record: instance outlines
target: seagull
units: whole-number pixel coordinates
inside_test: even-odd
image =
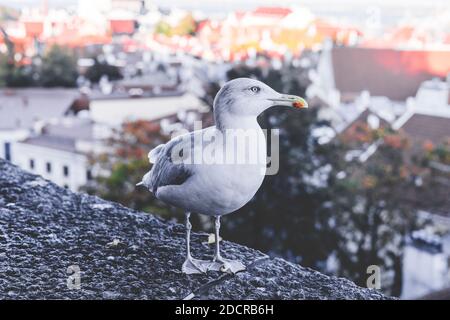
[[[307,102],[301,97],[279,93],[267,85],[257,80],[246,78],[239,78],[227,82],[219,91],[214,100],[213,106],[215,125],[201,130],[197,130],[174,138],[165,144],[161,144],[149,152],[149,161],[154,165],[138,184],[147,187],[157,198],[170,205],[183,209],[185,213],[186,243],[186,258],[181,269],[184,274],[204,273],[210,270],[235,273],[246,269],[241,261],[225,259],[221,254],[219,234],[222,216],[238,210],[251,200],[262,184],[267,168],[265,135],[257,121],[257,116],[267,109],[274,106],[287,106],[300,109],[309,107]],[[194,259],[190,253],[191,212],[215,217],[215,254],[212,261]],[[251,144],[238,144],[233,140],[248,137],[248,133],[257,140]],[[250,161],[249,158],[256,155],[257,161]],[[206,162],[206,155],[213,155]]]

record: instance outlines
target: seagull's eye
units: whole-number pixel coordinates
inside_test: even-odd
[[[256,86],[252,86],[250,89],[251,92],[256,93],[260,92],[261,89],[260,88]]]

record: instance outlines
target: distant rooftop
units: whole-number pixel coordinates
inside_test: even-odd
[[[20,143],[27,144],[54,149],[71,152],[76,152],[76,147],[75,139],[66,137],[55,136],[47,135],[39,135],[39,136],[28,138]]]
[[[80,151],[77,148],[77,141],[93,141],[94,137],[94,123],[88,119],[71,118],[67,118],[60,119],[56,122],[47,124],[42,130],[42,134],[28,138],[21,142],[21,143],[54,149],[64,151],[72,152],[75,153]]]
[[[124,79],[112,82],[101,84],[96,88],[87,93],[90,100],[107,99],[126,99],[132,97],[161,97],[180,96],[184,94],[184,90],[180,86],[179,80],[175,75],[169,76],[166,71],[158,71],[151,74],[138,77]]]
[[[278,16],[282,17],[286,16],[291,13],[292,13],[292,10],[290,8],[278,7],[259,7],[252,12],[252,13],[258,15],[263,15]]]
[[[29,129],[36,121],[62,117],[74,101],[79,95],[78,89],[62,89],[54,88],[50,89],[42,88],[12,89],[8,88],[0,90],[0,130],[25,129]]]
[[[122,97],[125,99],[112,98],[96,99],[91,101],[89,108],[90,116],[96,123],[107,124],[114,126],[119,125],[127,121],[144,120],[155,121],[184,111],[193,110],[203,111],[208,110],[207,106],[202,101],[192,94],[181,94],[176,96],[170,95],[166,96],[131,98]]]
[[[442,117],[422,114],[414,114],[409,119],[401,128],[414,140],[419,142],[430,141],[435,144],[442,143],[446,139],[450,139],[450,119]]]
[[[450,71],[450,50],[434,51],[424,51],[367,48],[351,47],[334,47],[332,50],[332,66],[335,84],[337,89],[342,93],[357,93],[365,90],[369,91],[371,95],[381,96],[385,96],[393,100],[403,101],[409,97],[415,96],[420,84],[435,77],[445,78]]]
[[[46,125],[43,129],[43,133],[49,135],[62,137],[83,140],[91,140],[93,137],[94,123],[89,119],[80,118],[74,117],[67,117]]]

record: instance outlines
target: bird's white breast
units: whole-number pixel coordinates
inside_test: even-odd
[[[236,154],[240,159],[237,157],[231,162],[226,157],[232,150],[226,148],[230,140],[227,143],[220,139],[216,139],[213,145],[209,146],[209,152],[215,151],[219,154],[218,159],[222,158],[225,162],[219,163],[207,164],[203,162],[193,164],[192,167],[194,174],[183,185],[177,186],[167,186],[159,188],[157,196],[164,201],[193,212],[209,215],[221,215],[230,213],[244,206],[254,195],[258,190],[262,183],[265,175],[266,163],[266,144],[265,137],[259,126],[255,128],[257,137],[256,145],[252,145],[238,144],[234,146]],[[199,147],[195,152],[203,152],[205,150]],[[195,157],[198,161],[200,155],[196,154]]]

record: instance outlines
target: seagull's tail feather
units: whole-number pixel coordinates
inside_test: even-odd
[[[142,181],[136,184],[136,187],[143,186],[151,190],[152,189],[151,184],[151,171],[147,173],[146,173],[142,179]]]
[[[138,186],[144,186],[154,193],[155,193],[156,189],[154,189],[153,184],[154,177],[153,179],[152,177],[152,173],[154,168],[152,166],[152,169],[147,173],[143,177],[141,182],[135,185]],[[155,165],[158,160],[166,145],[164,144],[160,144],[149,152],[148,157],[150,163]]]

